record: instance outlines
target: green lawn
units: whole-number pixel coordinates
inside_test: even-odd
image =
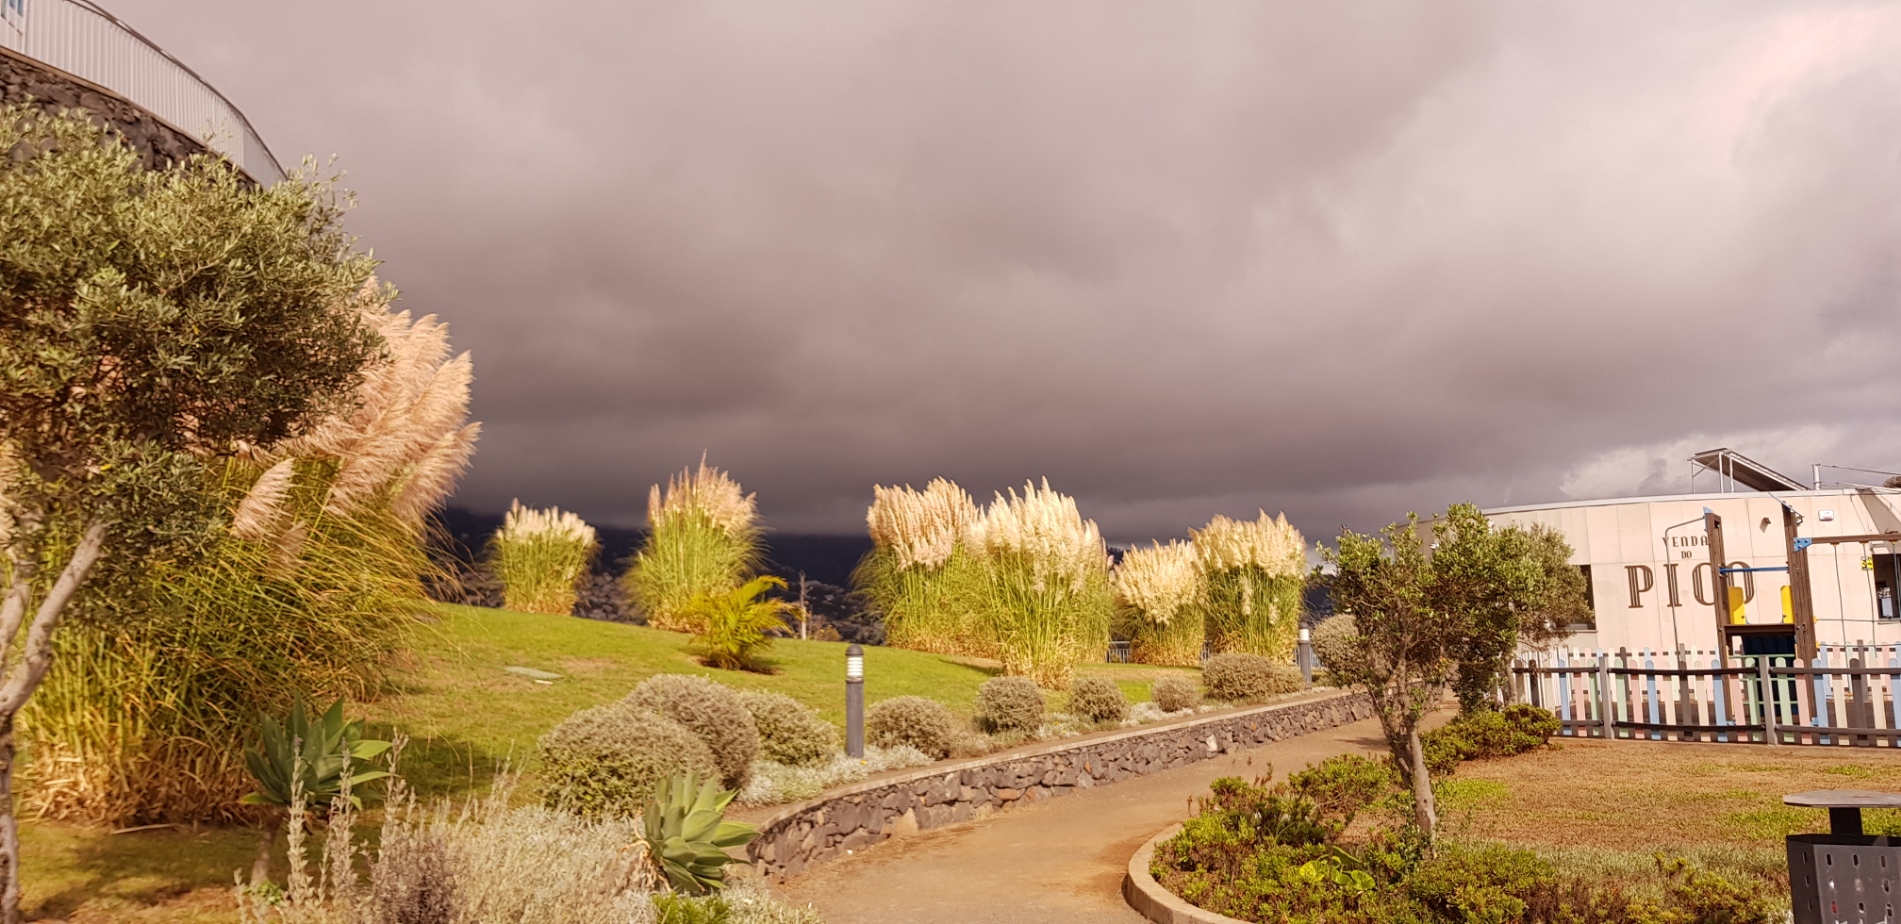
[[[642,680],[659,672],[705,675],[735,687],[783,692],[809,705],[833,722],[843,723],[845,643],[779,640],[765,659],[773,673],[717,671],[700,666],[687,651],[689,637],[659,630],[582,619],[443,605],[402,659],[389,693],[357,709],[381,736],[399,730],[412,738],[401,770],[423,797],[458,795],[486,788],[500,762],[510,761],[532,775],[536,740],[573,711],[623,696]],[[243,829],[160,829],[119,834],[61,824],[23,823],[25,899],[31,917],[82,923],[116,921],[138,924],[198,924],[236,919],[229,888],[233,871],[249,868],[256,833]],[[968,716],[979,684],[997,672],[993,664],[881,647],[865,648],[867,701],[906,695],[927,695]],[[1149,699],[1149,682],[1156,676],[1194,670],[1092,663],[1079,670],[1115,678],[1132,702]],[[504,670],[512,666],[556,673],[559,677],[545,683]]]
[[[413,741],[404,759],[404,774],[422,793],[451,794],[484,787],[500,761],[508,761],[532,774],[535,741],[573,711],[622,697],[643,679],[661,672],[709,676],[733,687],[782,692],[817,709],[827,720],[843,724],[845,643],[779,639],[764,660],[772,674],[703,668],[688,651],[688,636],[645,627],[469,607],[442,606],[440,621],[428,627],[394,693],[363,710],[379,732],[404,731]],[[997,672],[993,664],[883,647],[865,647],[865,688],[868,703],[902,695],[924,695],[968,716],[978,686]],[[1191,670],[1137,665],[1089,664],[1081,671],[1115,677],[1132,702],[1149,699],[1149,680],[1164,673],[1195,673]],[[561,675],[548,683],[506,671],[512,665]]]

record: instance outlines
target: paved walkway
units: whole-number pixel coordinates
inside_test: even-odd
[[[793,901],[815,905],[829,924],[940,924],[1003,924],[1007,922],[1144,922],[1121,898],[1119,887],[1129,858],[1145,840],[1188,814],[1190,797],[1206,794],[1209,781],[1222,776],[1258,777],[1271,764],[1279,777],[1337,753],[1373,753],[1384,748],[1376,720],[1368,720],[1003,812],[982,820],[944,827],[880,844],[816,868],[781,885],[780,892]]]

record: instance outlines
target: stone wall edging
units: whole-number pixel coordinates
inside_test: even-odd
[[[1150,873],[1151,862],[1157,845],[1180,831],[1182,824],[1176,822],[1143,844],[1130,859],[1123,883],[1123,895],[1130,906],[1154,924],[1246,924],[1250,923],[1192,905],[1165,889]]]
[[[1222,754],[1372,717],[1371,702],[1362,694],[1344,693],[1207,715],[1101,735],[1059,741],[1027,749],[923,768],[903,774],[864,781],[782,809],[758,824],[759,836],[748,845],[746,858],[759,874],[781,878],[791,877],[814,865],[891,838],[985,816],[1019,802],[1034,802],[1204,760]]]

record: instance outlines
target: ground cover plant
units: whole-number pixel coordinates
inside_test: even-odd
[[[488,567],[501,585],[504,607],[513,611],[565,615],[572,611],[577,597],[577,585],[586,578],[598,546],[595,530],[577,515],[554,508],[544,510],[523,507],[518,501],[513,501],[501,527],[491,539],[488,552]]]
[[[1349,756],[1330,759],[1275,784],[1265,777],[1250,783],[1234,777],[1217,780],[1179,834],[1159,844],[1150,871],[1165,888],[1202,907],[1249,921],[1438,922],[1630,922],[1640,924],[1766,924],[1787,907],[1774,878],[1762,866],[1709,860],[1708,850],[1685,855],[1676,839],[1653,841],[1648,855],[1606,876],[1615,863],[1593,866],[1523,846],[1474,837],[1468,832],[1430,844],[1410,821],[1407,794],[1390,762]],[[1528,757],[1480,764],[1496,772]],[[1572,826],[1579,837],[1592,837],[1594,826]]]
[[[651,487],[648,506],[649,532],[641,548],[633,558],[623,579],[631,601],[644,612],[651,626],[675,631],[700,632],[705,620],[692,610],[696,599],[723,594],[742,584],[761,564],[763,552],[754,498],[726,473],[701,461],[697,470],[687,470],[669,479],[664,491],[659,484]]]
[[[1271,519],[1263,510],[1256,521],[1239,521],[1218,515],[1201,529],[1191,531],[1191,542],[1200,574],[1208,646],[1214,653],[1249,653],[1291,662],[1300,625],[1304,583],[1307,570],[1304,539],[1282,516]]]
[[[1044,695],[1029,678],[1004,676],[991,679],[979,687],[973,720],[978,728],[989,733],[1033,731],[1042,725],[1045,711]]]
[[[1204,684],[1210,698],[1229,702],[1250,702],[1300,690],[1304,687],[1304,680],[1298,669],[1291,664],[1260,655],[1234,652],[1215,655],[1206,662],[1203,669]]]

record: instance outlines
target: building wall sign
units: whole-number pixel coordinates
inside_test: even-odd
[[[1785,501],[1804,519],[1798,534],[1812,538],[1879,533],[1901,507],[1901,490],[1847,490],[1766,493],[1750,492],[1623,499],[1486,510],[1494,524],[1543,524],[1564,534],[1574,550],[1573,565],[1588,566],[1594,601],[1596,637],[1587,642],[1613,649],[1665,651],[1680,647],[1708,651],[1718,645],[1717,593],[1702,516],[1705,507],[1722,517],[1727,569],[1787,567],[1787,547],[1781,507]],[[1823,644],[1901,643],[1901,609],[1894,601],[1901,586],[1901,555],[1864,568],[1862,560],[1892,552],[1885,546],[1817,543],[1807,554],[1818,641]],[[1785,570],[1734,571],[1730,586],[1740,591],[1743,621],[1753,624],[1785,623],[1788,577]]]

